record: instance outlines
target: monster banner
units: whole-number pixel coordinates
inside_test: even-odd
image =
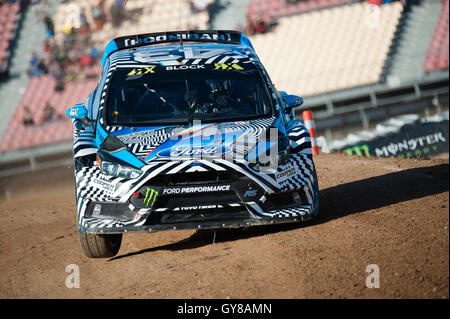
[[[445,120],[438,122],[421,122],[413,124],[409,124],[402,127],[398,133],[391,133],[351,146],[347,146],[340,150],[350,155],[356,155],[369,157],[373,156],[380,157],[389,157],[393,156],[399,158],[420,158],[438,155],[449,151],[449,120]]]

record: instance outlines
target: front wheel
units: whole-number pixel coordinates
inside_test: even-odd
[[[78,232],[81,246],[84,253],[87,257],[92,258],[104,258],[111,257],[115,256],[118,252],[120,248],[122,240],[122,234],[92,234],[79,231]]]
[[[316,171],[314,163],[313,166],[314,171],[313,169],[314,187],[314,205],[316,208],[316,210],[313,216],[312,217],[314,220],[318,218],[319,212],[319,190],[317,174]]]

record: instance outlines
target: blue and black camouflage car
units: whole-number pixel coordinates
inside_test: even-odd
[[[118,253],[124,232],[147,232],[176,229],[214,229],[312,220],[318,213],[318,183],[312,156],[310,136],[303,122],[294,118],[294,109],[304,103],[302,98],[276,90],[246,34],[234,31],[178,31],[127,36],[114,39],[107,45],[102,57],[103,72],[96,89],[91,93],[86,101],[68,109],[66,114],[73,120],[76,198],[78,213],[78,230],[82,249],[88,257],[111,257]]]

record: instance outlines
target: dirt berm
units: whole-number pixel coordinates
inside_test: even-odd
[[[245,229],[228,229],[218,231],[213,245],[213,231],[170,231],[146,234],[125,234],[121,249],[115,258],[103,259],[87,259],[81,251],[76,228],[76,213],[73,176],[73,168],[62,168],[0,180],[0,219],[0,298],[245,298],[449,298],[449,204],[448,159],[421,160],[365,158],[323,154],[315,157],[320,189],[320,218],[314,223],[262,226]],[[66,289],[66,267],[71,264],[78,264],[80,272],[80,288]],[[366,288],[366,266],[376,263],[380,272],[380,288]]]

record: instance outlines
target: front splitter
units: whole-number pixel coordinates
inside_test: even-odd
[[[201,223],[181,223],[174,225],[154,225],[132,226],[99,228],[95,227],[85,227],[79,226],[79,230],[82,232],[98,234],[107,234],[131,232],[153,232],[171,230],[189,230],[210,229],[239,228],[252,226],[265,225],[310,221],[312,219],[312,215],[304,215],[300,216],[287,218],[266,218],[254,219],[254,218],[236,221],[229,220],[231,221],[210,222],[206,221]]]

